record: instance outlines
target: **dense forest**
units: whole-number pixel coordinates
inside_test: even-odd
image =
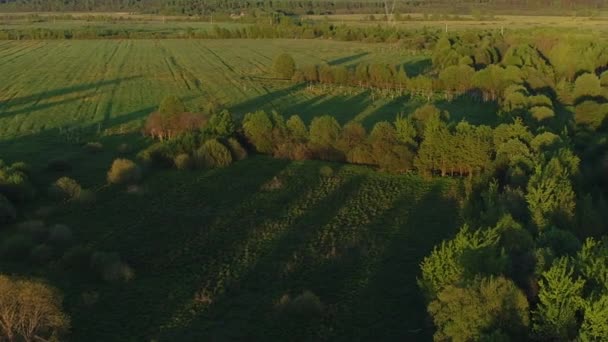
[[[604,0],[480,0],[476,1],[466,0],[455,1],[449,0],[365,0],[355,1],[335,0],[331,1],[325,0],[304,1],[296,0],[270,0],[258,1],[236,0],[66,0],[0,0],[0,5],[6,9],[25,11],[133,11],[151,13],[194,15],[204,15],[212,13],[230,13],[255,10],[280,11],[290,14],[326,14],[349,13],[385,13],[387,7],[401,13],[405,13],[433,8],[442,8],[447,12],[458,14],[467,14],[480,7],[488,9],[518,10],[525,9],[544,9],[561,10],[565,11],[584,8],[593,9],[603,8],[606,4]]]

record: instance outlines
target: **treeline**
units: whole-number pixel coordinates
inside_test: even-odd
[[[394,1],[395,12],[406,13],[418,11],[423,11],[428,8],[439,9],[458,14],[468,14],[473,10],[482,6],[489,9],[514,10],[524,9],[569,10],[584,8],[596,9],[603,8],[606,4],[601,0],[489,0],[482,3],[470,0],[453,1],[449,0],[389,0],[385,1],[373,0],[315,0],[311,1],[295,0],[262,0],[258,1],[236,0],[82,0],[0,0],[0,8],[17,11],[134,11],[150,13],[186,15],[203,15],[211,13],[229,13],[258,10],[269,11],[279,11],[290,14],[337,14],[360,13],[385,13],[387,5],[392,9]]]

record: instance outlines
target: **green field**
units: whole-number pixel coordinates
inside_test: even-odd
[[[61,272],[47,274],[66,294],[67,308],[73,319],[72,340],[162,340],[296,340],[306,337],[315,340],[429,340],[432,330],[425,322],[425,306],[416,284],[419,263],[435,243],[454,232],[460,221],[453,187],[458,183],[448,180],[424,181],[416,176],[392,176],[357,167],[333,165],[334,176],[320,176],[320,162],[291,163],[264,157],[256,157],[216,171],[186,173],[175,171],[156,173],[147,179],[141,194],[131,194],[113,187],[99,190],[97,203],[90,207],[75,205],[59,208],[46,221],[63,222],[73,227],[77,241],[99,250],[118,252],[134,269],[136,278],[124,285],[105,285],[77,274]],[[273,305],[284,294],[296,295],[309,289],[321,298],[328,312],[320,320],[299,327],[287,326]],[[203,288],[211,294],[211,305],[199,304],[193,296]],[[282,187],[274,191],[263,191],[263,185],[275,177],[281,181]],[[92,305],[83,303],[83,293],[98,293],[98,301]]]

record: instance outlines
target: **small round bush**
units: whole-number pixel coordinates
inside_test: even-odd
[[[319,172],[322,177],[327,177],[325,178],[332,177],[334,174],[334,170],[329,166],[322,166]]]
[[[101,277],[104,281],[111,282],[126,282],[132,279],[134,276],[132,269],[122,261],[117,253],[95,252],[91,258],[91,265]]]
[[[0,246],[0,254],[4,258],[11,260],[21,260],[27,257],[33,245],[32,240],[27,236],[21,234],[17,234],[9,237],[5,239]]]
[[[14,222],[17,216],[17,212],[14,206],[13,205],[4,195],[0,194],[0,225],[8,224]]]
[[[41,265],[47,264],[53,257],[53,248],[45,244],[41,244],[36,246],[31,250],[30,255],[30,259],[34,262]]]
[[[132,161],[127,159],[115,159],[110,169],[107,174],[107,179],[109,183],[114,184],[118,184],[135,183],[140,180],[141,176],[141,171],[138,165]]]
[[[54,172],[63,172],[70,171],[72,167],[68,161],[64,159],[53,159],[48,162],[47,167],[48,170]]]
[[[174,163],[177,169],[180,170],[187,170],[192,168],[192,158],[187,154],[185,153],[177,155],[174,159]]]
[[[68,201],[79,197],[82,191],[82,187],[75,180],[68,177],[61,177],[54,183],[48,188],[49,196],[57,200]]]
[[[232,162],[232,156],[228,148],[215,139],[212,139],[205,142],[201,148],[197,151],[195,156],[197,165],[202,168],[207,168],[224,167],[230,165]]]
[[[91,153],[97,153],[103,150],[103,144],[102,144],[99,142],[89,142],[84,145],[85,150]]]
[[[71,229],[65,225],[58,224],[53,226],[49,230],[49,235],[48,240],[55,245],[60,246],[64,246],[69,245],[73,237]]]
[[[49,232],[48,228],[43,221],[39,220],[30,220],[19,223],[16,228],[21,232],[30,236],[34,241],[41,242],[46,241],[48,237]]]

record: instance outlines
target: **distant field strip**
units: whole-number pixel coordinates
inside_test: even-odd
[[[0,43],[0,140],[9,137],[28,135],[68,126],[97,126],[105,128],[139,121],[154,109],[165,95],[175,94],[185,99],[191,110],[196,110],[210,98],[215,98],[239,115],[258,109],[276,109],[288,114],[297,113],[310,116],[323,112],[349,119],[374,108],[371,103],[358,101],[356,106],[342,96],[338,101],[330,94],[313,94],[288,82],[271,79],[270,68],[274,57],[283,52],[291,53],[299,65],[327,62],[337,64],[355,64],[365,60],[383,61],[402,65],[425,57],[403,57],[403,51],[371,44],[323,41],[288,40],[85,40],[81,41],[36,41]]]

